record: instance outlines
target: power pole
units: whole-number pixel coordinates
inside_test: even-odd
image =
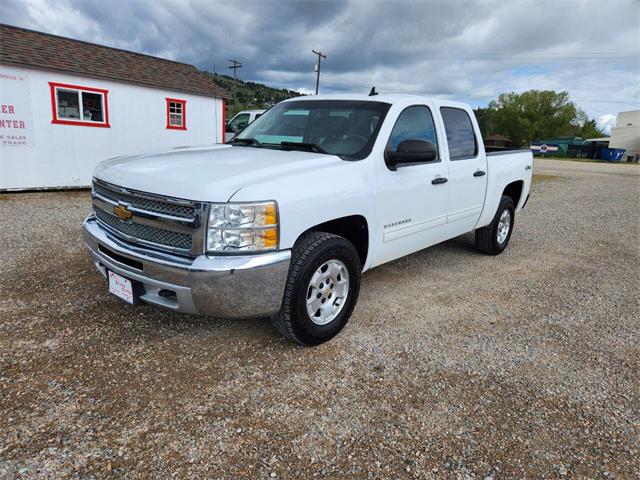
[[[317,68],[316,91],[316,95],[318,94],[319,90],[319,84],[321,65],[321,59],[324,58],[326,59],[326,55],[324,54],[320,51],[312,50],[312,52],[318,56]]]
[[[237,109],[237,100],[236,96],[237,86],[237,70],[238,68],[242,68],[243,65],[241,63],[234,59],[230,59],[227,61],[232,62],[232,65],[227,68],[232,69],[233,69],[234,83],[233,91],[234,103],[234,114]]]

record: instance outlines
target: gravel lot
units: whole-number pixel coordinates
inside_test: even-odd
[[[510,247],[495,259],[475,252],[470,234],[366,273],[359,303],[347,328],[334,340],[315,349],[298,347],[277,337],[266,320],[232,321],[180,315],[147,306],[130,307],[108,294],[102,277],[94,271],[81,240],[81,221],[90,208],[88,192],[0,194],[0,477],[99,478],[542,478],[640,478],[640,251],[639,247],[640,167],[540,160],[534,169],[540,177],[527,208],[518,216]]]

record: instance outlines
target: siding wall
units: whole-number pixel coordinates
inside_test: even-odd
[[[625,155],[625,160],[629,157],[635,157],[636,162],[640,154],[640,110],[623,112],[618,114],[617,122],[617,126],[612,129],[609,144],[610,148],[621,148],[626,150]]]
[[[222,100],[172,91],[148,88],[72,75],[0,65],[0,120],[11,121],[11,128],[0,128],[0,190],[15,189],[70,187],[89,186],[94,166],[100,161],[112,157],[180,146],[218,143],[222,141],[223,109]],[[49,82],[69,84],[108,90],[108,112],[110,128],[52,124],[52,106]],[[186,130],[166,129],[166,97],[186,100]]]

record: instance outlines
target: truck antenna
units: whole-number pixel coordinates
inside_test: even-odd
[[[375,88],[375,86],[373,86],[370,91],[369,96],[374,96],[378,95],[378,93]]]

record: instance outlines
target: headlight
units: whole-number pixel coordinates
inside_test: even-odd
[[[279,244],[278,223],[278,211],[276,202],[265,202],[253,204],[237,203],[211,205],[210,210],[207,235],[207,251],[211,252],[248,251],[263,251],[276,250]]]

